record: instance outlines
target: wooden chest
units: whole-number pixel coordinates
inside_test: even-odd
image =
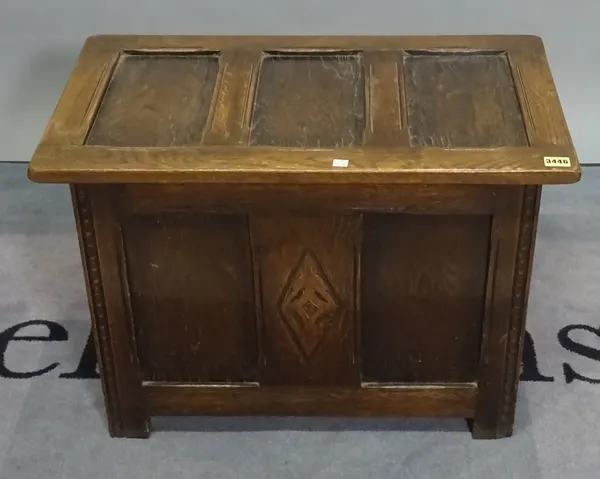
[[[29,168],[32,181],[66,183],[71,185],[111,435],[147,438],[151,415],[271,415],[452,416],[468,418],[475,438],[498,438],[512,433],[529,283],[541,185],[577,182],[580,170],[540,39],[525,36],[419,37],[250,37],[98,36],[88,40]]]

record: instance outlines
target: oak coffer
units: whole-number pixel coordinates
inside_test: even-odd
[[[116,36],[94,36],[87,41],[31,163],[28,176],[35,182],[69,183],[72,193],[110,431],[113,436],[148,437],[151,415],[196,415],[452,416],[467,418],[475,438],[497,438],[512,434],[534,242],[542,185],[578,182],[580,169],[540,39],[532,36],[312,37]]]

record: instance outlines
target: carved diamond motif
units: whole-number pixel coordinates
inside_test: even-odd
[[[298,263],[289,276],[278,303],[280,313],[302,354],[308,359],[312,356],[324,336],[331,319],[340,308],[340,304],[337,295],[317,257],[311,252],[305,252]]]
[[[302,310],[305,314],[308,319],[310,319],[314,317],[314,315],[318,314],[319,310],[319,306],[315,304],[312,300],[308,300],[302,307]]]

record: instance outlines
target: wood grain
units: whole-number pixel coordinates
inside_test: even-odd
[[[360,225],[360,217],[344,216],[318,217],[258,216],[252,215],[250,221],[255,261],[254,266],[260,288],[258,292],[262,317],[262,339],[263,358],[260,374],[260,385],[359,385],[359,371],[354,363],[355,346],[354,341],[355,316],[354,301],[354,252]]]
[[[242,382],[256,380],[258,364],[257,338],[249,238],[246,217],[238,215],[214,215],[195,213],[168,212],[149,215],[128,217],[123,224],[125,245],[137,348],[144,381]]]
[[[531,279],[541,196],[541,186],[528,186],[523,193],[522,215],[518,243],[516,274],[513,289],[513,294],[510,330],[508,340],[507,361],[504,385],[503,402],[501,411],[499,431],[500,435],[509,436],[513,434],[513,429],[522,362],[523,348],[529,291]]]
[[[292,36],[255,36],[249,35],[229,36],[154,35],[96,35],[88,39],[87,46],[97,48],[102,51],[129,50],[152,51],[187,51],[231,49],[294,51],[300,50],[309,51],[327,49],[336,51],[345,49],[356,50],[445,50],[456,51],[475,50],[486,51],[529,50],[538,51],[542,50],[542,42],[539,37],[531,35],[452,35],[378,36],[370,35],[348,36]]]
[[[290,55],[268,55],[262,60],[254,108],[250,138],[251,144],[256,145],[332,148],[357,146],[362,144],[364,125],[364,82],[359,55],[324,54]]]
[[[120,53],[116,51],[101,52],[100,45],[92,42],[86,45],[76,62],[75,66],[41,138],[42,143],[57,145],[81,145],[85,140],[90,126],[107,85],[111,78]]]
[[[491,249],[482,334],[482,344],[478,379],[479,389],[476,410],[473,423],[473,435],[477,438],[491,438],[504,437],[511,434],[512,430],[507,430],[501,420],[502,405],[506,399],[504,395],[507,370],[507,357],[513,301],[513,291],[516,267],[519,232],[521,221],[521,210],[524,190],[520,187],[514,187],[497,194],[495,212],[493,216],[491,239]]]
[[[114,356],[108,322],[107,313],[99,261],[96,235],[89,191],[86,185],[71,185],[71,192],[85,281],[95,347],[101,379],[110,436],[121,436],[132,429],[129,425],[127,417],[122,417],[122,413],[127,413],[120,409],[119,394],[119,382],[115,368],[116,362]]]
[[[97,316],[96,333],[104,347],[111,351],[109,357],[107,353],[99,357],[113,363],[108,367],[114,374],[115,395],[108,398],[113,404],[111,411],[114,415],[111,419],[113,426],[111,433],[116,436],[138,437],[143,438],[149,436],[149,419],[142,396],[140,367],[137,355],[131,353],[136,350],[131,318],[131,314],[122,246],[122,239],[117,206],[109,186],[96,186],[89,189],[92,214],[96,236],[98,264],[101,274],[102,299],[105,305],[106,315]],[[93,274],[90,278],[96,288],[101,278]]]
[[[553,78],[544,55],[536,54],[529,51],[519,51],[509,55],[512,70],[512,74],[517,84],[521,107],[524,113],[529,138],[532,145],[572,145],[572,140],[566,122]]]
[[[28,172],[29,178],[38,182],[127,183],[193,183],[332,184],[403,184],[414,183],[437,184],[557,184],[577,182],[581,176],[581,171],[574,149],[570,146],[519,147],[484,149],[398,148],[355,148],[327,150],[287,149],[259,147],[153,148],[119,148],[79,146],[57,148],[50,145],[42,145],[36,150],[35,161],[31,163]],[[544,166],[543,156],[567,156],[571,158],[571,168],[549,168]],[[348,168],[332,168],[333,158],[348,158]]]
[[[221,65],[211,111],[211,119],[210,126],[205,133],[202,143],[208,145],[226,145],[247,144],[250,129],[249,125],[257,79],[257,72],[260,62],[261,51],[250,52],[233,50],[224,52],[220,55],[221,59]]]
[[[401,55],[396,52],[369,52],[364,55],[364,66],[367,76],[366,95],[367,115],[365,135],[365,145],[390,146],[408,145],[408,131],[406,119],[406,108],[404,96],[404,79],[402,59]]]
[[[98,111],[86,141],[90,145],[103,145],[141,147],[190,145],[199,143],[207,120],[218,69],[218,57],[214,55],[123,55],[116,68]]]
[[[411,145],[448,148],[462,147],[527,146],[527,138],[509,67],[505,55],[428,55],[410,54],[405,57],[406,91]]]
[[[267,212],[286,214],[302,213],[308,210],[327,212],[342,212],[379,211],[391,213],[422,214],[492,214],[494,189],[481,185],[367,185],[357,188],[353,185],[292,185],[282,184],[266,188],[261,185],[233,185],[221,184],[193,185],[157,185],[137,184],[122,186],[120,192],[122,207],[132,213],[153,213],[164,210],[177,211],[196,210],[220,212],[256,213]]]
[[[326,416],[446,416],[467,417],[473,414],[476,392],[476,385],[443,385],[437,386],[425,385],[410,387],[386,388],[338,388],[252,387],[234,388],[202,387],[186,384],[180,385],[145,385],[144,390],[147,405],[152,415],[272,415],[301,416],[305,415]]]
[[[475,380],[478,368],[482,317],[487,269],[490,220],[488,216],[365,215],[362,263],[362,345],[363,379],[372,382],[467,382]]]

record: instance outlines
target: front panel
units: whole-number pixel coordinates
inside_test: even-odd
[[[122,219],[123,243],[135,339],[143,379],[147,381],[169,381],[207,383],[249,382],[258,380],[258,346],[254,302],[250,242],[246,217],[239,215],[214,215],[189,211],[185,212],[157,212],[153,214],[127,216]]]
[[[262,326],[261,342],[262,346],[261,385],[359,385],[360,377],[356,359],[357,350],[355,341],[356,315],[356,261],[361,219],[360,215],[290,216],[281,215],[269,216],[251,215],[250,222],[255,259],[254,264],[257,289],[258,319]]]
[[[376,214],[365,216],[361,284],[361,349],[363,381],[378,383],[409,383],[464,382],[476,381],[480,350],[491,227],[491,217],[482,215],[408,215]]]
[[[492,203],[488,199],[486,211],[483,191],[466,189],[461,203],[457,189],[444,191],[405,199],[407,213],[386,211],[381,203],[375,212],[364,206],[357,212],[350,204],[336,204],[337,210],[318,214],[284,210],[265,213],[263,203],[246,202],[246,211],[201,211],[183,187],[128,187],[121,209],[123,247],[134,334],[144,381],[275,386],[340,386],[457,383],[471,384],[477,382],[491,241]],[[475,199],[469,208],[469,194]]]

